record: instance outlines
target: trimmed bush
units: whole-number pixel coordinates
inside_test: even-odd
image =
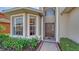
[[[14,50],[18,50],[19,47],[17,46],[19,46],[17,42],[14,40],[8,39],[10,40],[6,40],[2,42],[3,49],[4,48],[9,50],[13,49]]]
[[[4,40],[2,43],[2,47],[8,50],[17,50],[15,51],[23,50],[25,48],[31,47],[32,49],[36,48],[38,42],[37,38],[28,39],[24,38],[11,38],[7,40]]]
[[[0,46],[4,40],[6,40],[10,38],[9,35],[5,34],[0,34]]]
[[[30,44],[31,48],[35,49],[37,45],[38,41],[37,38],[33,38],[30,40]]]
[[[29,49],[27,48],[34,49],[37,47],[38,42],[37,38],[38,39],[37,37],[31,38],[30,39],[26,38],[17,38],[9,37],[9,35],[4,34],[0,34],[0,45],[3,49],[10,50],[16,50],[17,51],[22,50],[26,48]]]

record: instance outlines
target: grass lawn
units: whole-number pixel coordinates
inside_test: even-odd
[[[67,38],[60,38],[60,46],[63,51],[79,51],[79,44],[78,44],[75,42]]]

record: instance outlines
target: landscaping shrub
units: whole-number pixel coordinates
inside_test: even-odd
[[[5,49],[14,50],[21,50],[28,45],[26,45],[27,40],[23,40],[19,39],[15,40],[17,39],[12,40],[14,39],[8,39],[10,40],[6,40],[2,42],[2,44]]]
[[[2,43],[3,48],[4,48],[8,50],[17,50],[15,51],[23,50],[25,48],[31,47],[32,48],[36,48],[38,40],[37,39],[37,38],[28,39],[24,38],[11,38],[7,40],[4,40]]]
[[[6,39],[10,37],[9,36],[8,34],[0,34],[0,38],[2,39]]]
[[[31,48],[35,49],[37,45],[38,41],[37,38],[33,38],[30,40],[30,44]]]
[[[5,34],[0,34],[0,45],[1,45],[3,41],[10,38],[9,35]]]

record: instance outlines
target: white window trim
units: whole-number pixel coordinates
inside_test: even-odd
[[[41,18],[41,38],[43,41],[43,15]]]
[[[39,36],[39,35],[38,31],[39,33],[38,29],[38,25],[39,27],[38,22],[39,18],[37,17],[40,15],[28,14],[27,15],[27,24],[28,22],[27,26],[28,24],[27,28],[28,32],[27,30],[28,34],[27,32],[28,36],[29,37]],[[30,16],[35,16],[36,18],[36,28],[35,35],[30,35],[30,26],[29,22]]]
[[[11,22],[10,31],[11,36],[16,37],[25,37],[25,32],[26,34],[25,29],[25,13],[23,13],[19,14],[11,15],[10,20],[11,18],[10,24]],[[23,16],[23,35],[13,35],[13,31],[12,33],[13,30],[12,23],[12,17],[16,17],[17,16]],[[15,21],[15,23],[16,23],[16,22]]]
[[[23,17],[23,37],[26,37],[27,34],[25,33],[27,32],[26,29],[26,14],[24,12]]]
[[[30,35],[29,32],[29,14],[27,14],[27,35],[28,39]]]
[[[59,42],[59,38],[60,40],[58,32],[59,30],[58,25],[59,27],[59,25],[58,21],[59,23],[58,17],[58,8],[56,8],[56,10],[57,12],[55,13],[56,17],[56,21],[55,26],[56,24],[55,31],[56,35],[55,33],[56,41],[57,42]]]
[[[16,18],[14,20],[15,23],[14,24],[15,25],[15,29],[16,29]],[[23,36],[23,35],[17,35],[17,36]],[[23,20],[23,17],[22,17]],[[22,25],[23,26],[23,24]],[[16,32],[16,31],[15,31]],[[23,31],[22,31],[23,32]],[[16,34],[15,34],[16,35]]]
[[[39,23],[38,25],[39,21],[39,15],[29,14],[22,13],[20,14],[11,15],[10,20],[11,18],[10,23],[11,23],[10,28],[10,33],[12,37],[24,37],[27,38],[25,37],[29,38],[37,36],[40,37],[39,34]],[[13,29],[12,24],[12,17],[21,16],[22,14],[23,18],[23,35],[13,35],[12,33]],[[30,16],[36,16],[36,34],[34,35],[30,35],[30,30],[29,32],[30,26],[29,22]],[[25,22],[26,18],[27,16],[27,23]],[[27,25],[27,31],[26,30],[26,26],[24,25]],[[26,32],[27,32],[27,36],[26,37]]]

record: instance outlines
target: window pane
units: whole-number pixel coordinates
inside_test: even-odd
[[[35,35],[35,26],[30,26],[30,35]]]
[[[18,16],[16,19],[16,25],[22,25],[23,23],[22,17],[19,18]]]
[[[55,14],[53,9],[51,8],[49,8],[46,12],[46,16],[51,16]]]
[[[30,16],[30,35],[35,35],[36,27],[36,17],[32,16]]]
[[[16,34],[15,30],[16,32],[15,22],[14,17],[12,17],[12,27],[13,27],[12,31],[13,29],[12,33],[13,35],[17,35]]]
[[[23,35],[23,27],[21,26],[16,26],[16,35]]]
[[[23,35],[23,17],[21,16],[17,16],[19,17],[14,17],[13,20],[13,35]]]
[[[35,25],[35,20],[34,19],[30,19],[30,25]]]

